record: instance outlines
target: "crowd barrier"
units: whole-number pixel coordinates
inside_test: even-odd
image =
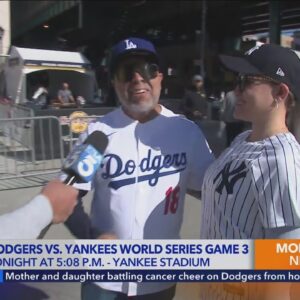
[[[65,154],[63,144],[61,126],[57,117],[49,116],[45,117],[18,117],[4,118],[0,119],[0,190],[12,189],[42,185],[52,177],[58,174],[61,167]]]

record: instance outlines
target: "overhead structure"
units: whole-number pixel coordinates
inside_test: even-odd
[[[35,84],[40,83],[40,81],[34,82],[29,78],[34,78],[29,74],[40,71],[41,77],[46,75],[47,84],[49,90],[49,94],[55,95],[63,82],[68,82],[72,85],[73,91],[76,95],[80,95],[86,99],[92,100],[94,91],[95,79],[94,73],[91,68],[91,65],[88,59],[78,52],[61,51],[38,49],[16,47],[12,46],[4,70],[4,75],[6,86],[7,95],[17,103],[23,103],[28,99],[31,89],[36,88]]]

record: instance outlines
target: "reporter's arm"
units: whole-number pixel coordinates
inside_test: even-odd
[[[0,239],[33,239],[38,237],[40,233],[46,226],[52,222],[55,223],[59,223],[65,221],[72,212],[76,203],[78,192],[75,188],[65,185],[57,180],[52,180],[42,189],[41,194],[32,199],[31,201],[22,207],[10,213],[0,216]]]
[[[28,203],[24,206],[10,213],[0,216],[0,239],[33,239],[37,238],[40,233],[40,231],[50,223],[53,217],[53,213],[51,205],[47,197],[43,195],[39,195],[34,198]]]

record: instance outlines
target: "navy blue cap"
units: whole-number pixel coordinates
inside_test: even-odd
[[[237,57],[224,55],[220,55],[220,59],[224,66],[230,70],[245,75],[265,75],[279,82],[287,84],[294,95],[300,102],[300,60],[296,53],[291,49],[272,44],[259,44],[249,50],[241,57]]]
[[[158,56],[156,50],[154,46],[151,42],[144,39],[138,38],[130,37],[123,40],[122,40],[112,47],[111,51],[110,64],[110,70],[113,71],[116,65],[120,60],[122,58],[125,56],[130,55],[143,55],[148,56],[155,61],[158,62]]]

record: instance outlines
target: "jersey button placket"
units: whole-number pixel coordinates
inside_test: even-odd
[[[136,174],[135,195],[135,204],[133,208],[135,211],[134,215],[132,239],[143,239],[143,211],[141,208],[141,200],[143,197],[141,187],[142,187],[142,183],[138,183],[138,179],[140,175],[141,177],[140,162],[143,157],[143,145],[139,137],[141,128],[140,128],[139,124],[137,124],[136,129],[136,153],[137,153],[136,158]]]

